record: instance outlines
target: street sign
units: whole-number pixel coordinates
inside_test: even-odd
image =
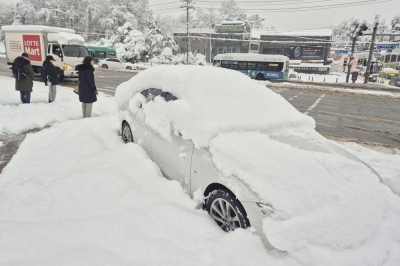
[[[377,49],[390,49],[392,50],[397,48],[397,45],[379,45],[378,44]]]
[[[245,28],[244,25],[216,25],[215,28],[216,32],[219,33],[243,33]]]
[[[350,52],[346,51],[335,51],[335,55],[338,56],[342,55],[346,55]]]

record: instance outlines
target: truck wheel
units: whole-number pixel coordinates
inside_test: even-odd
[[[39,67],[33,66],[33,70],[35,74],[40,74],[41,72],[41,68]]]
[[[59,81],[62,82],[64,80],[65,76],[64,77],[64,72],[62,71],[58,68],[57,69],[57,76]]]

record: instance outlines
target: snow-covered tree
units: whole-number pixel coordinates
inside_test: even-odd
[[[162,54],[164,49],[168,48],[170,50],[174,51],[178,48],[173,36],[169,35],[170,34],[163,35],[160,28],[159,28],[157,20],[154,19],[152,13],[150,12],[148,20],[148,30],[145,34],[145,42],[147,55],[151,58],[156,57]]]
[[[146,52],[146,50],[143,33],[140,31],[135,29],[130,22],[126,22],[123,26],[118,28],[118,35],[112,36],[111,38],[111,42],[115,48],[117,52],[118,56],[126,60],[129,60],[139,58]]]
[[[391,19],[391,21],[392,31],[396,26],[398,24],[400,24],[400,14],[397,14],[396,16]]]
[[[247,16],[244,11],[240,10],[236,1],[234,0],[224,0],[221,4],[220,12],[222,19],[227,20],[244,20],[248,17]]]
[[[260,21],[261,19],[259,15],[257,14],[253,14],[255,15],[252,15],[248,17],[248,21],[258,21],[258,22],[253,24],[253,28],[259,29],[263,29],[264,27],[264,26],[262,21]]]

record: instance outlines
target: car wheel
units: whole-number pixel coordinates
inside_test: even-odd
[[[104,64],[103,63],[102,68],[107,69],[108,69],[108,65]]]
[[[132,70],[132,67],[129,67],[129,66],[125,69],[128,70]]]
[[[226,232],[233,231],[238,228],[246,228],[250,226],[250,224],[245,214],[246,213],[242,205],[238,199],[231,193],[221,189],[211,191],[205,204],[205,208],[211,217],[217,223],[220,228]]]
[[[262,73],[258,73],[260,74],[257,74],[256,79],[259,80],[264,80],[264,75]]]
[[[132,132],[130,127],[128,123],[126,122],[124,122],[122,126],[122,138],[125,143],[127,143],[134,142]]]

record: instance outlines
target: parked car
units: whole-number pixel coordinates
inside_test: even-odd
[[[104,60],[99,60],[98,65],[101,68],[107,69],[124,70],[137,70],[137,66],[134,66],[132,63],[124,62],[122,60],[115,58],[108,58]]]
[[[389,85],[391,86],[400,87],[400,74],[398,74],[394,76],[390,79]]]
[[[115,97],[118,109],[122,140],[127,143],[135,143],[141,146],[158,166],[166,178],[178,181],[191,197],[204,198],[203,207],[221,229],[228,232],[240,228],[254,227],[267,246],[284,249],[278,242],[270,243],[266,233],[267,224],[273,221],[277,224],[287,221],[286,226],[294,225],[300,221],[314,221],[313,215],[324,213],[322,217],[330,217],[326,221],[307,227],[320,232],[330,231],[332,224],[343,226],[349,221],[347,230],[338,229],[334,232],[347,232],[360,210],[370,213],[371,201],[379,201],[381,196],[374,192],[382,180],[376,171],[362,161],[319,134],[315,130],[315,120],[299,112],[281,96],[239,72],[226,69],[196,66],[160,66],[145,70],[117,88]],[[325,208],[332,212],[328,215]]]
[[[369,82],[377,82],[378,76],[378,74],[370,74],[369,77]]]

